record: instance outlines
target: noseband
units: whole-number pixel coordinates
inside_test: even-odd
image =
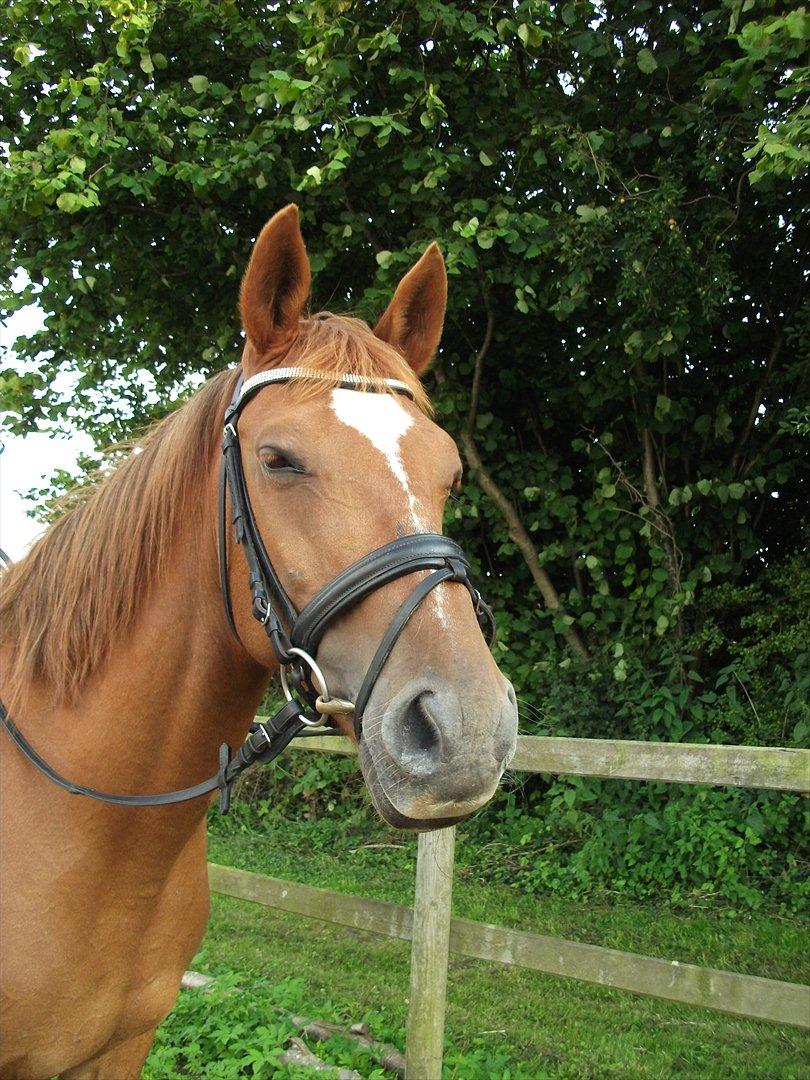
[[[232,784],[243,771],[255,762],[269,763],[298,735],[341,734],[336,728],[324,728],[335,714],[353,714],[356,738],[361,740],[363,715],[380,674],[408,621],[432,590],[447,581],[466,586],[479,624],[491,645],[495,632],[494,617],[471,580],[471,567],[460,546],[440,534],[422,533],[400,537],[368,553],[331,580],[298,612],[283,587],[262,541],[247,491],[237,425],[244,407],[264,386],[296,380],[332,378],[304,368],[281,368],[259,373],[245,381],[240,373],[224,422],[223,453],[220,473],[218,534],[220,582],[226,618],[233,633],[239,641],[230,598],[227,556],[227,507],[229,495],[234,536],[243,549],[248,565],[253,617],[263,625],[279,667],[286,703],[268,722],[256,723],[233,759],[228,744],[220,746],[218,774],[193,787],[152,795],[116,795],[73,784],[50,767],[18,730],[0,702],[0,721],[24,756],[51,781],[69,792],[120,805],[165,805],[185,801],[219,789],[221,812],[228,811]],[[331,697],[323,674],[316,660],[318,647],[331,625],[372,593],[398,579],[419,571],[428,571],[395,612],[375,652],[354,702]],[[336,385],[361,392],[392,392],[414,398],[408,385],[397,380],[347,375]]]

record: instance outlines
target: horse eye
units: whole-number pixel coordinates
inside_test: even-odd
[[[264,451],[261,458],[263,467],[269,472],[292,471],[301,471],[299,465],[280,451],[275,450],[269,451]]]

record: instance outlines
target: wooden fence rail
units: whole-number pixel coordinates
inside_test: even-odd
[[[516,755],[509,768],[516,771],[586,776],[614,779],[659,781],[689,784],[724,785],[749,788],[787,790],[810,795],[810,751],[798,749],[708,744],[690,744],[529,736],[520,736]],[[334,737],[311,737],[294,741],[291,745],[302,749],[356,756],[356,746],[347,739]]]
[[[468,957],[520,967],[736,1015],[802,1027],[810,1027],[810,988],[801,985],[687,964],[527,932],[455,917],[449,920],[449,951]],[[404,941],[414,939],[414,910],[406,906],[310,886],[209,863],[209,879],[213,892]],[[438,1011],[440,1003],[429,998],[419,1006],[432,1014]],[[416,1069],[414,1076],[431,1075]],[[441,954],[435,966],[443,966]],[[415,1029],[409,1024],[409,1038]]]
[[[672,961],[451,917],[454,829],[419,835],[415,909],[210,864],[209,877],[213,891],[267,906],[412,942],[411,987],[406,1056],[408,1078],[439,1077],[441,1070],[448,951],[751,1018],[810,1028],[810,987]],[[520,736],[512,768],[521,771],[696,784],[717,784],[810,793],[810,751],[761,747],[655,743]],[[300,749],[342,754],[357,754],[350,740],[332,737],[295,740],[291,745]]]

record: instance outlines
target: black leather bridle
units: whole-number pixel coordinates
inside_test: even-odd
[[[282,368],[260,373],[245,381],[240,373],[224,422],[223,454],[220,476],[218,533],[220,582],[226,616],[232,632],[239,639],[233,616],[228,580],[227,545],[227,513],[229,496],[234,536],[243,549],[248,566],[253,615],[263,626],[280,669],[286,703],[270,720],[252,725],[248,737],[233,758],[228,743],[220,745],[218,773],[193,787],[149,795],[110,794],[75,784],[58,774],[34,749],[0,705],[0,721],[24,756],[47,778],[69,792],[120,805],[164,805],[187,801],[219,789],[221,812],[228,812],[233,781],[251,764],[272,762],[297,735],[341,734],[337,729],[324,727],[336,713],[353,713],[356,738],[361,739],[363,714],[378,677],[409,619],[433,589],[445,582],[457,582],[467,587],[480,625],[491,645],[495,631],[494,616],[471,581],[471,567],[459,545],[440,534],[420,533],[397,538],[362,557],[329,582],[298,612],[284,589],[264,546],[251,506],[244,475],[237,423],[245,406],[264,386],[305,378],[325,378],[322,374],[299,368]],[[315,656],[322,639],[331,624],[385,584],[418,571],[429,571],[398,608],[382,637],[353,703],[331,697]],[[370,379],[349,375],[339,382],[340,387],[366,392],[394,392],[413,397],[409,386],[396,380]]]

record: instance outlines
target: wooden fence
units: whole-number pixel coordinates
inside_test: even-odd
[[[441,1077],[448,952],[571,978],[746,1017],[810,1028],[810,987],[634,954],[453,917],[451,907],[455,830],[450,828],[419,835],[414,908],[383,902],[210,864],[209,873],[212,891],[279,909],[412,942],[411,970],[406,1055],[408,1080]],[[530,772],[773,789],[810,794],[810,751],[759,747],[656,743],[521,736],[512,769]],[[356,755],[356,748],[346,738],[298,739],[291,745],[304,750]]]

